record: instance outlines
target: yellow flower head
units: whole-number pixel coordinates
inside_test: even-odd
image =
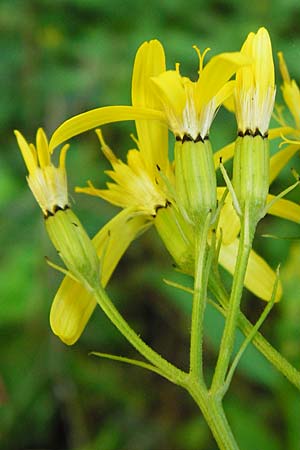
[[[61,151],[60,156],[60,162],[58,167],[54,166],[51,161],[47,137],[41,128],[37,130],[36,143],[36,147],[32,144],[28,144],[23,136],[17,131],[14,131],[24,160],[29,172],[27,179],[30,187],[35,197],[43,212],[45,220],[45,226],[49,236],[53,244],[67,268],[69,275],[85,286],[88,290],[98,283],[99,277],[99,261],[94,247],[85,230],[76,216],[70,208],[68,202],[67,179],[65,167],[65,160],[66,152],[69,146],[65,145]]]
[[[228,81],[230,78],[240,66],[247,63],[247,58],[243,57],[240,53],[225,53],[218,55],[211,59],[207,65],[203,68],[203,60],[205,55],[209,49],[206,49],[202,55],[198,49],[194,46],[199,57],[199,78],[195,83],[188,78],[180,75],[178,63],[175,70],[170,70],[164,72],[158,76],[152,78],[154,88],[161,101],[166,117],[168,125],[178,139],[182,140],[185,136],[194,141],[202,140],[208,135],[210,127],[217,109],[224,100],[232,93],[233,83]]]
[[[67,184],[67,178],[65,168],[65,158],[69,145],[65,145],[61,150],[59,162],[58,168],[52,164],[49,150],[48,141],[43,129],[39,128],[36,137],[36,147],[32,144],[28,144],[24,137],[19,131],[15,131],[16,138],[25,163],[29,173],[27,180],[30,188],[38,203],[42,210],[45,217],[52,215],[59,209],[64,210],[69,206]]]
[[[275,95],[276,91],[274,77],[274,67],[271,43],[268,31],[264,28],[260,28],[256,34],[251,32],[242,46],[241,53],[252,60],[252,64],[241,68],[237,72],[236,76],[235,105],[236,115],[239,133],[243,135],[248,133],[253,134],[258,133],[262,135],[267,135],[270,120],[274,105]]]
[[[288,107],[293,117],[295,122],[296,127],[300,132],[300,91],[298,86],[295,80],[291,79],[282,52],[278,53],[280,71],[283,79],[283,83],[281,87],[285,103]]]
[[[113,169],[105,172],[113,179],[115,183],[107,183],[108,189],[96,189],[89,181],[89,187],[83,188],[76,188],[76,191],[100,197],[117,206],[124,208],[130,208],[136,214],[155,216],[158,209],[166,206],[168,202],[164,188],[164,184],[158,173],[154,181],[146,166],[141,152],[135,149],[129,150],[127,157],[127,164],[118,159],[113,152],[104,141],[101,131],[97,130],[97,134],[101,144],[103,153],[111,164]]]

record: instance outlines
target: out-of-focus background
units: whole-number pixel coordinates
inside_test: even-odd
[[[186,393],[156,376],[139,369],[100,359],[88,354],[92,350],[136,357],[135,353],[98,309],[79,342],[72,347],[64,346],[51,332],[48,321],[49,308],[62,276],[46,265],[44,257],[56,258],[43,226],[42,216],[26,184],[26,171],[13,135],[13,129],[18,129],[33,142],[38,126],[43,126],[49,134],[67,117],[101,105],[114,104],[129,104],[132,65],[137,48],[145,40],[158,37],[165,46],[169,69],[179,60],[183,73],[196,78],[198,61],[192,45],[197,44],[200,49],[212,47],[211,55],[221,51],[238,50],[247,34],[263,25],[269,29],[275,52],[283,50],[293,77],[300,82],[300,4],[298,0],[253,0],[247,3],[236,0],[154,0],[146,3],[138,0],[0,0],[0,233],[0,449],[7,450],[207,450],[216,448],[199,412]],[[177,279],[170,259],[154,232],[150,230],[129,249],[112,278],[109,290],[117,305],[144,339],[168,358],[183,368],[187,367],[190,297],[165,285],[162,278]],[[299,393],[251,348],[243,359],[224,404],[242,450],[300,449],[300,414]],[[254,245],[274,268],[282,262],[282,278],[285,290],[282,302],[275,307],[263,329],[264,334],[299,368],[300,350],[300,290],[299,286],[300,246],[295,239],[274,240],[258,237]],[[70,190],[91,178],[96,185],[104,187],[106,162],[100,153],[96,135],[92,132],[75,140],[67,157]],[[91,236],[119,210],[99,199],[73,194],[74,207]],[[133,144],[128,135],[135,130],[132,123],[103,127],[106,139],[122,159]],[[231,141],[236,133],[234,119],[227,111],[221,110],[214,124],[211,135],[215,150]],[[223,319],[208,309],[205,343],[208,367],[212,368]],[[267,218],[259,228],[259,235],[267,233],[283,237],[300,237],[299,226],[279,219]],[[246,292],[244,309],[253,321],[262,309],[262,303]],[[272,187],[273,194],[279,192],[294,181],[288,167]],[[289,197],[299,202],[299,188]],[[289,166],[300,167],[297,155]]]

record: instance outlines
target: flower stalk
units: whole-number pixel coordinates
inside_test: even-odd
[[[190,358],[190,373],[204,383],[203,370],[203,336],[204,332],[203,328],[204,324],[204,316],[207,299],[207,291],[210,268],[209,248],[208,241],[211,219],[211,212],[207,216],[203,227],[198,227],[195,231],[195,270],[194,281],[193,300],[191,324]]]
[[[219,393],[221,398],[223,395],[222,388],[223,388],[233,350],[236,330],[240,311],[240,305],[244,283],[249,257],[251,251],[254,234],[254,230],[249,227],[249,221],[247,215],[242,220],[241,232],[239,244],[239,248],[236,262],[236,266],[229,300],[225,325],[222,338],[217,362],[210,391]]]

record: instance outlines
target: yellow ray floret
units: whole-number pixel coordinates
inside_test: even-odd
[[[24,137],[19,131],[15,131],[16,138],[25,163],[29,173],[27,180],[30,187],[35,197],[45,216],[52,214],[59,208],[64,210],[69,204],[68,200],[67,179],[65,168],[65,158],[69,145],[65,145],[60,152],[59,165],[57,168],[51,161],[48,141],[44,132],[41,128],[37,130],[36,141],[36,145],[28,144]]]
[[[283,83],[281,87],[285,103],[288,107],[294,119],[296,128],[300,131],[300,91],[298,86],[295,80],[291,79],[282,52],[278,53],[280,71],[283,79]]]
[[[130,208],[137,213],[155,217],[157,209],[167,206],[167,197],[164,191],[164,184],[157,170],[157,178],[153,180],[152,176],[149,173],[141,153],[135,149],[130,150],[127,155],[127,164],[124,163],[114,155],[113,151],[108,147],[103,138],[101,131],[97,129],[97,134],[101,144],[103,152],[111,164],[113,169],[105,172],[113,179],[114,183],[107,183],[107,189],[96,189],[89,181],[89,187],[81,188],[76,188],[77,192],[98,196],[117,206],[124,208]]]
[[[132,78],[132,103],[133,107],[143,107],[158,111],[160,108],[160,101],[154,93],[152,87],[151,77],[157,76],[166,70],[164,49],[161,43],[157,40],[152,40],[142,44],[137,51],[134,63]],[[168,164],[168,129],[165,123],[155,120],[136,119],[135,121],[140,151],[149,174],[155,176],[157,171],[156,166],[157,164],[165,174],[167,172]]]
[[[250,255],[245,280],[245,287],[251,291],[260,298],[267,301],[271,301],[273,289],[276,281],[276,274],[262,258],[252,250]],[[237,239],[229,245],[221,246],[219,257],[219,261],[222,266],[231,273],[233,273],[236,262],[239,242]],[[282,295],[282,286],[279,282],[275,298],[275,301],[279,301]]]
[[[75,343],[81,335],[96,305],[96,301],[92,292],[87,290],[84,286],[68,276],[66,276],[56,294],[51,308],[50,317],[50,322],[53,332],[66,344],[71,345]],[[127,209],[121,212],[105,225],[96,235],[92,241],[101,262],[100,276],[101,284],[105,287],[121,258],[132,241],[140,234],[148,228],[148,221],[143,217],[132,217],[131,211]]]

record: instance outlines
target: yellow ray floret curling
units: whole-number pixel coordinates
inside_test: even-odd
[[[86,194],[98,196],[117,206],[124,208],[130,207],[138,213],[151,216],[155,216],[157,208],[166,207],[167,199],[162,180],[157,172],[157,178],[153,180],[144,161],[143,156],[136,148],[128,151],[126,164],[116,157],[112,150],[108,147],[103,138],[101,131],[97,130],[97,134],[101,144],[103,152],[111,164],[113,169],[105,172],[114,180],[115,183],[107,183],[107,189],[96,189],[89,181],[89,187],[81,188],[76,188],[76,192],[86,193]]]

